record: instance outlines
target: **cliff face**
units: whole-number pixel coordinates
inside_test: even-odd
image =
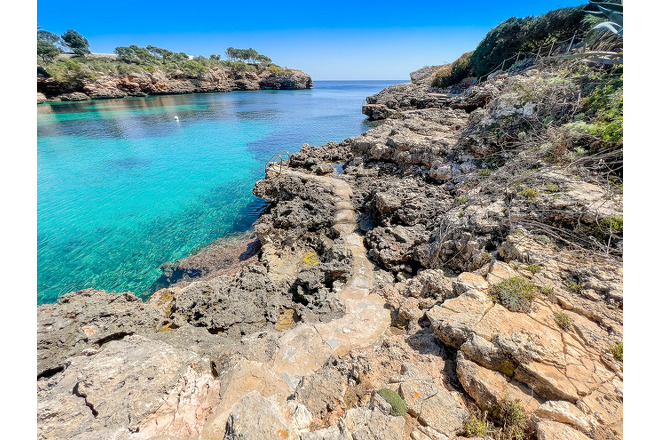
[[[216,267],[201,256],[165,268],[186,273],[187,281],[160,290],[145,304],[129,293],[114,295],[91,290],[67,294],[57,304],[38,307],[38,438],[205,439],[387,439],[398,440],[473,437],[487,431],[506,439],[621,439],[623,399],[623,226],[621,145],[584,129],[589,118],[576,77],[581,66],[542,66],[499,75],[456,96],[418,101],[425,91],[417,88],[412,96],[397,86],[385,122],[359,136],[294,153],[283,172],[269,171],[252,192],[272,203],[254,226],[261,247],[257,258],[238,266],[238,273],[214,275]],[[496,414],[509,413],[504,424]],[[578,124],[572,116],[585,111]]]
[[[273,72],[267,69],[239,72],[220,67],[214,67],[195,76],[182,73],[167,73],[156,69],[153,73],[145,71],[124,76],[105,74],[93,80],[89,79],[62,81],[42,74],[37,77],[37,102],[40,103],[46,100],[77,101],[93,99],[136,97],[160,94],[173,94],[211,92],[224,92],[238,90],[306,89],[313,87],[313,82],[310,76],[299,70],[289,69]]]

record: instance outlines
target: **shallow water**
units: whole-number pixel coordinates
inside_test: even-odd
[[[274,153],[298,151],[303,143],[318,145],[360,134],[371,127],[359,110],[363,99],[398,81],[318,81],[312,90],[239,92],[181,95],[38,105],[38,304],[52,302],[64,293],[89,287],[120,291],[130,290],[141,296],[148,296],[149,288],[160,275],[160,264],[187,256],[193,250],[222,237],[248,230],[264,207],[264,202],[251,194],[254,182],[263,177],[263,165]]]

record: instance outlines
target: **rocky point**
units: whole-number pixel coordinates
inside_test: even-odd
[[[601,170],[617,153],[576,154],[569,135],[542,122],[551,114],[565,112],[562,102],[579,106],[578,91],[551,80],[561,66],[540,64],[520,71],[500,74],[459,94],[434,95],[423,80],[428,73],[416,72],[416,84],[400,85],[380,93],[370,105],[381,105],[383,122],[360,136],[318,147],[304,145],[280,171],[272,169],[254,186],[254,194],[271,203],[254,226],[255,238],[224,248],[238,263],[212,263],[225,253],[214,251],[164,266],[164,276],[150,300],[143,303],[130,293],[117,294],[91,290],[67,294],[55,304],[38,307],[38,433],[40,439],[400,439],[453,439],[471,435],[468,421],[482,421],[492,434],[512,428],[487,415],[516,414],[518,438],[611,440],[623,438],[623,304],[622,239],[622,191]]]

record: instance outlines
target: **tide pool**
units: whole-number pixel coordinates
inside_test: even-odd
[[[181,95],[38,105],[38,139],[37,143],[38,201],[38,304],[52,302],[65,293],[89,287],[106,290],[131,291],[146,298],[152,284],[160,275],[160,264],[187,256],[192,251],[219,238],[247,231],[264,207],[264,202],[250,194],[254,183],[263,176],[264,164],[274,153],[298,151],[303,143],[319,145],[357,135],[371,127],[360,110],[363,99],[398,81],[318,81],[312,90],[239,92]]]

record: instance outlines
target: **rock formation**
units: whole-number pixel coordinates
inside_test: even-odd
[[[199,74],[185,74],[181,72],[164,72],[157,69],[152,72],[145,71],[123,75],[113,74],[102,74],[94,77],[74,80],[61,80],[42,74],[37,76],[37,103],[48,101],[82,101],[92,99],[100,99],[134,97],[141,97],[151,95],[214,92],[226,92],[236,90],[268,90],[291,89],[308,89],[314,86],[310,76],[300,70],[286,69],[276,72],[266,69],[238,72],[228,68],[214,67]]]
[[[424,96],[421,88],[407,95],[410,84],[395,88],[401,96],[388,101],[385,121],[360,136],[318,147],[303,146],[280,172],[271,168],[253,191],[270,203],[253,228],[261,248],[243,264],[212,263],[214,251],[164,267],[163,286],[144,304],[129,293],[113,294],[90,290],[64,295],[57,304],[38,307],[38,423],[40,439],[398,439],[452,439],[475,432],[468,429],[468,421],[482,421],[492,434],[543,439],[573,438],[599,440],[622,439],[623,381],[622,193],[603,167],[618,158],[616,149],[601,153],[596,143],[589,154],[575,152],[578,139],[542,122],[550,116],[563,118],[577,91],[552,79],[555,67],[537,66],[519,73],[500,75],[453,97]],[[516,425],[503,423],[506,412]],[[543,85],[543,94],[530,94]]]

